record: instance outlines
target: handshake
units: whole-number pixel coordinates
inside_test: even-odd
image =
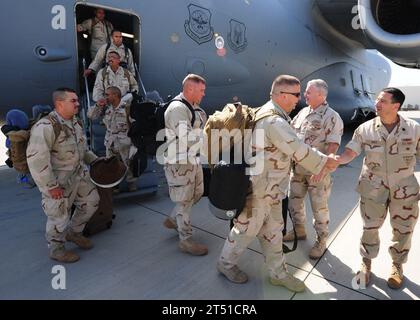
[[[311,182],[316,183],[320,182],[328,172],[334,172],[341,163],[340,162],[340,156],[332,154],[331,153],[328,157],[327,161],[319,174],[311,176]]]

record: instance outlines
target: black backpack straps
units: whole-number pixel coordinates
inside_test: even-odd
[[[107,36],[107,40],[109,43],[110,39],[110,34],[109,29],[112,29],[110,28],[109,27],[109,22],[106,20],[104,20],[105,28]]]
[[[106,67],[107,65],[107,54],[111,44],[112,43],[108,40],[110,39],[108,39],[106,47],[104,54],[104,56],[102,62],[102,67]]]
[[[129,58],[128,48],[127,45],[124,44],[125,56],[126,61],[127,65],[127,69],[128,68],[128,64]]]
[[[168,108],[169,106],[172,102],[177,101],[181,102],[187,106],[190,111],[192,115],[191,126],[193,129],[196,117],[194,108],[191,105],[186,99],[182,98],[183,99],[174,99],[170,100],[168,104],[167,103]]]
[[[196,117],[194,108],[191,105],[186,99],[182,98],[180,101],[184,103],[188,108],[190,111],[192,115],[191,126],[193,129],[195,121]]]

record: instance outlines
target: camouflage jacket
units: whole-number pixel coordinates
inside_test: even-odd
[[[309,107],[309,106],[302,109],[291,122],[292,127],[296,129],[297,136],[307,144],[325,154],[329,143],[335,143],[340,144],[343,133],[344,126],[341,118],[338,113],[333,110],[327,102],[314,110]],[[310,175],[311,173],[306,170],[300,165],[296,165],[295,169],[297,173],[301,174]]]
[[[111,38],[111,31],[113,30],[113,26],[108,20],[101,21],[94,17],[84,21],[79,25],[83,31],[87,31],[91,38],[91,50],[98,51],[102,45],[106,45],[108,41],[112,41]]]
[[[298,138],[294,130],[288,122],[290,118],[285,112],[272,101],[270,101],[257,112],[265,113],[273,110],[277,115],[270,116],[258,121],[253,132],[250,151],[254,157],[251,161],[248,154],[248,162],[251,166],[251,177],[253,192],[256,197],[261,198],[267,198],[276,201],[280,201],[286,196],[289,184],[291,163],[292,159],[315,174],[319,173],[323,167],[327,159],[325,155],[313,149]]]
[[[122,97],[129,92],[136,91],[138,92],[138,85],[132,73],[126,71],[121,67],[118,68],[116,72],[112,71],[111,67],[108,66],[98,72],[95,82],[92,96],[94,101],[97,101],[102,98],[105,98],[105,90],[112,86],[118,87],[121,91],[121,95]]]
[[[97,105],[96,105],[89,109],[88,113],[88,117],[93,120],[99,118],[103,113],[104,115],[103,121],[105,125],[107,130],[105,135],[104,144],[108,149],[112,145],[131,145],[131,139],[127,135],[129,129],[129,125],[128,121],[131,121],[127,114],[128,110],[126,103],[122,100],[119,105],[116,107],[109,105],[103,108],[103,109]]]
[[[179,101],[173,101],[168,107],[165,113],[165,122],[167,141],[174,141],[177,137],[177,148],[175,153],[173,149],[169,148],[165,158],[166,162],[173,164],[184,160],[189,159],[191,163],[195,163],[196,157],[201,145],[199,143],[203,133],[203,129],[207,119],[205,111],[196,105],[193,106],[195,113],[195,121],[193,126],[191,126],[192,114],[187,106],[183,103]],[[186,99],[182,93],[177,96],[173,99]],[[190,152],[191,146],[198,147],[194,148],[194,152]]]
[[[86,140],[81,123],[75,116],[72,120],[65,120],[60,117],[57,112],[54,111],[50,114],[57,119],[61,124],[61,130],[59,136],[55,137],[53,126],[51,122],[47,117],[43,118],[33,125],[26,153],[28,164],[32,177],[42,193],[61,185],[65,182],[71,183],[72,178],[76,175],[80,175],[86,173],[87,169],[85,165],[94,161],[97,157],[94,153],[88,150]],[[58,182],[58,173],[64,173],[64,177]]]
[[[127,63],[127,69],[133,74],[135,74],[135,70],[134,65],[132,51],[128,48],[127,53],[128,51],[128,56],[126,57],[124,44],[122,44],[118,47],[112,42],[106,52],[107,43],[106,43],[100,47],[98,51],[94,60],[89,66],[88,68],[97,72],[102,68],[103,61],[106,60],[108,63],[108,52],[114,51],[119,54],[122,62]]]
[[[417,201],[419,186],[414,174],[417,159],[420,159],[420,125],[416,122],[410,119],[405,118],[399,115],[400,122],[391,133],[384,127],[379,117],[364,123],[357,128],[352,139],[345,147],[348,148],[359,154],[364,151],[365,155],[357,189],[360,194],[378,203],[385,203],[391,196],[393,200],[400,201]]]

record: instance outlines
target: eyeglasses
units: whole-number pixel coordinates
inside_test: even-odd
[[[281,91],[278,93],[285,94],[289,94],[293,95],[297,98],[300,98],[301,94],[300,92],[296,93],[290,92],[285,92]]]
[[[69,102],[74,104],[79,102],[79,100],[77,99],[72,99],[68,100],[64,100],[64,101]]]

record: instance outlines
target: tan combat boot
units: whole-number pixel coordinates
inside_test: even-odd
[[[177,230],[177,224],[175,219],[171,217],[167,217],[164,221],[163,224],[166,228],[170,229],[174,229]]]
[[[186,239],[188,240],[181,240],[179,243],[179,247],[182,252],[189,253],[189,254],[199,256],[208,254],[208,250],[206,246],[192,241],[191,239]]]
[[[317,239],[314,245],[311,249],[309,253],[309,257],[312,259],[317,259],[321,257],[324,253],[326,250],[326,238],[317,238]]]
[[[364,276],[364,286],[366,287],[369,285],[371,276],[371,259],[365,258],[365,256],[362,260],[362,263],[360,269],[357,273],[357,278],[358,276],[357,283],[357,284],[361,285],[361,280]]]
[[[270,283],[275,286],[282,286],[293,292],[297,292],[297,293],[305,291],[306,286],[305,286],[304,282],[296,278],[292,275],[288,273],[287,272],[285,277],[280,279],[272,278],[270,276]]]
[[[217,270],[222,274],[230,281],[234,283],[238,283],[240,284],[245,283],[248,281],[248,277],[246,273],[239,269],[239,267],[235,265],[231,268],[227,268],[219,261],[217,265]]]
[[[83,236],[82,233],[76,233],[72,231],[69,230],[66,235],[66,240],[74,243],[80,248],[86,250],[91,249],[93,246],[91,240]]]
[[[66,250],[64,245],[63,243],[51,242],[50,245],[50,251],[49,256],[51,259],[66,263],[72,263],[78,261],[80,258],[77,254],[71,251]]]
[[[306,234],[305,225],[297,224],[296,223],[295,227],[297,238],[297,240],[306,240],[307,236]],[[284,242],[289,242],[294,241],[294,234],[293,230],[289,230],[291,231],[287,232],[283,239]]]
[[[404,278],[402,264],[397,263],[393,262],[392,266],[392,270],[390,275],[387,281],[388,286],[393,289],[397,289],[401,288],[402,283]]]

